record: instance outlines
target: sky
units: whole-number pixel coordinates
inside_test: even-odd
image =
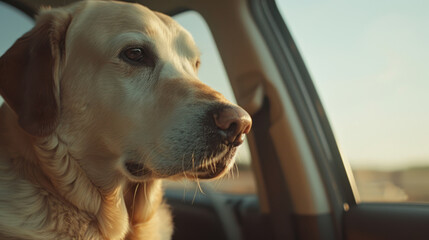
[[[278,0],[277,4],[308,68],[323,103],[343,155],[353,166],[386,169],[392,169],[417,165],[429,165],[429,13],[429,1],[423,0],[403,1],[393,0],[368,0],[352,1],[330,0]]]
[[[397,0],[357,1],[323,0],[278,0],[277,4],[308,68],[323,103],[344,159],[350,162],[352,167],[386,169],[386,170],[421,165],[429,165],[429,28],[428,0],[401,1]],[[202,53],[202,62],[199,76],[201,80],[224,94],[228,99],[235,102],[229,82],[209,29],[199,14],[192,12],[185,12],[174,18],[191,32]],[[5,4],[0,2],[0,54],[10,47],[17,38],[30,29],[33,23],[30,19],[15,12],[5,11]],[[239,154],[248,158],[248,151],[245,146]]]
[[[32,19],[21,13],[15,10],[7,4],[0,2],[0,28],[1,32],[0,39],[0,56],[24,33],[31,29],[34,24]]]

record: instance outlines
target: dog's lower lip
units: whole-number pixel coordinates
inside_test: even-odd
[[[209,179],[213,178],[217,176],[221,173],[223,172],[227,165],[226,162],[222,161],[216,163],[214,169],[208,169],[208,172],[207,169],[205,171],[201,172],[198,171],[197,176],[200,179]]]
[[[134,176],[140,177],[149,174],[151,171],[147,168],[145,168],[144,164],[139,163],[127,162],[125,165],[128,171]]]
[[[214,178],[221,174],[225,169],[227,166],[229,162],[229,160],[222,159],[222,160],[216,162],[214,166],[207,166],[209,167],[204,166],[197,168],[190,172],[190,176],[196,177],[199,179],[209,179]]]

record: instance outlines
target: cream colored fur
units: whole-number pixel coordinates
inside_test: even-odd
[[[230,168],[235,149],[222,151],[218,157],[211,159],[200,152],[205,149],[201,121],[208,108],[215,103],[232,105],[223,96],[200,82],[197,76],[199,53],[189,33],[167,16],[152,11],[140,5],[115,2],[85,1],[63,8],[42,10],[35,27],[22,41],[26,48],[20,47],[18,42],[5,56],[0,69],[4,81],[0,91],[7,102],[0,108],[0,239],[131,239],[162,240],[171,238],[173,227],[169,209],[163,201],[161,179],[168,178],[198,177],[195,169],[215,168],[214,162],[225,158],[228,163],[223,173]],[[21,107],[22,103],[32,104],[45,95],[39,94],[24,96],[38,99],[20,99],[20,87],[9,87],[19,81],[9,76],[23,76],[31,80],[31,74],[37,79],[37,73],[20,74],[30,67],[22,68],[14,58],[26,59],[23,54],[38,51],[37,46],[50,46],[51,53],[43,56],[53,59],[46,76],[51,76],[34,86],[34,91],[46,84],[48,91],[54,97],[36,108],[49,110],[48,114],[43,113],[27,114],[35,107]],[[133,65],[121,58],[121,52],[128,47],[146,47],[154,52],[156,64]],[[146,172],[140,175],[133,175],[127,170],[126,163],[132,161],[141,165]],[[44,44],[41,38],[49,38],[49,42]],[[198,153],[202,160],[195,163]],[[25,42],[27,38],[32,39],[31,43]],[[145,55],[150,61],[151,53]]]
[[[170,239],[173,228],[168,206],[162,203],[162,195],[161,180],[155,180],[139,183],[137,189],[129,187],[126,180],[120,181],[111,189],[100,189],[94,185],[68,151],[66,144],[55,135],[42,139],[29,139],[28,135],[16,123],[16,118],[7,105],[3,105],[0,112],[0,239],[7,239],[164,239]],[[126,199],[133,214],[131,218],[127,212]]]

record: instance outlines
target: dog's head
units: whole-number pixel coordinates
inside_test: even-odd
[[[39,16],[35,27],[20,39],[0,58],[0,92],[8,104],[16,112],[20,126],[33,137],[45,137],[55,134],[68,146],[70,155],[74,157],[81,167],[95,184],[100,185],[120,179],[143,181],[156,178],[183,177],[196,178],[214,178],[222,175],[231,167],[237,146],[242,143],[244,134],[248,133],[251,127],[251,118],[244,110],[228,101],[219,93],[202,83],[197,76],[199,64],[199,52],[190,34],[168,16],[150,10],[140,5],[127,3],[90,1],[79,3],[63,9],[46,10]]]

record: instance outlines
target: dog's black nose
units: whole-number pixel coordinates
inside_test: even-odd
[[[252,125],[252,121],[250,115],[243,109],[237,106],[230,105],[232,106],[226,106],[214,113],[214,118],[216,126],[219,128],[223,139],[230,145],[237,146],[243,143],[243,134],[247,134],[250,130]]]

